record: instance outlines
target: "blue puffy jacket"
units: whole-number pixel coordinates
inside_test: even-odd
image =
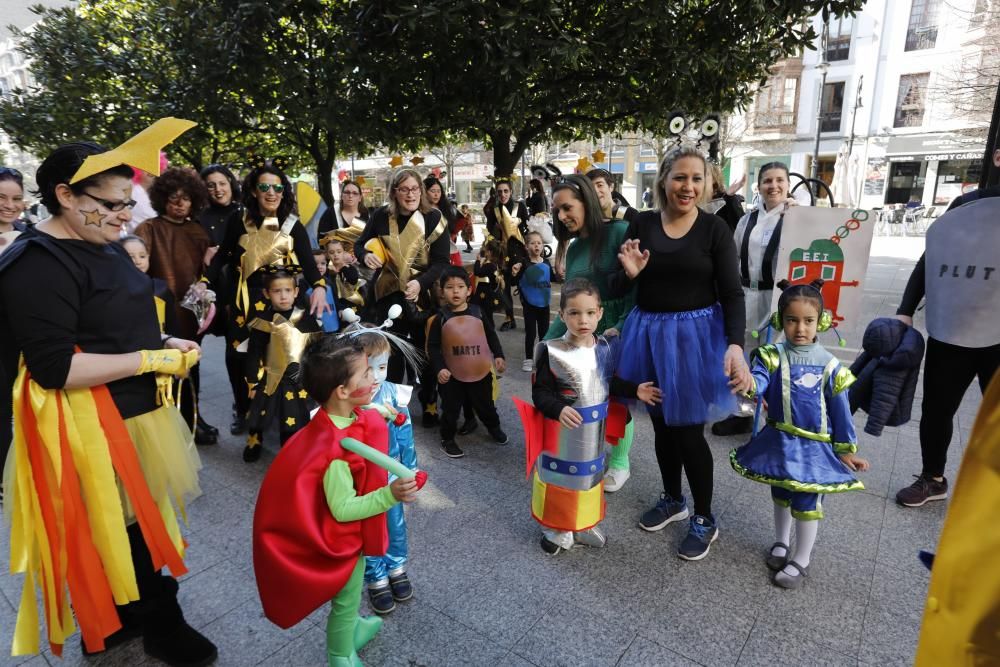
[[[920,332],[895,318],[877,318],[870,323],[864,333],[862,351],[850,369],[857,379],[848,392],[852,414],[860,408],[870,416],[863,430],[870,435],[879,436],[885,426],[899,426],[909,421],[925,344]]]

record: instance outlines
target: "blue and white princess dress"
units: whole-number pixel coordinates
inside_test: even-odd
[[[857,440],[846,389],[856,380],[849,370],[835,357],[818,343],[802,346],[779,343],[760,347],[751,354],[751,369],[757,395],[763,395],[768,407],[766,426],[746,444],[730,452],[730,463],[736,471],[749,479],[771,485],[777,502],[789,495],[778,491],[808,494],[834,493],[863,489],[863,485],[838,457],[843,454],[857,452]],[[820,509],[815,516],[801,518],[820,518]]]

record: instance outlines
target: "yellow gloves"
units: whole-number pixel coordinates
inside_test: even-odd
[[[163,349],[159,350],[140,350],[141,363],[134,375],[140,375],[152,372],[180,377],[186,377],[190,369],[198,362],[200,354],[197,349],[184,352],[174,349]]]

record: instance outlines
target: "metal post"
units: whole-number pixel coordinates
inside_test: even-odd
[[[852,122],[847,154],[849,160],[851,155],[855,138],[855,127],[857,110],[862,107],[862,95],[863,75],[859,76],[857,92],[855,103],[852,115]]]
[[[829,65],[826,60],[826,50],[828,30],[828,23],[824,23],[821,36],[819,52],[820,60],[816,67],[821,73],[821,83],[820,88],[819,103],[817,111],[817,124],[812,163],[810,173],[810,177],[815,180],[818,176],[818,171],[819,149],[821,137],[824,99],[826,78]]]
[[[351,160],[351,181],[355,180],[355,157],[352,153]]]

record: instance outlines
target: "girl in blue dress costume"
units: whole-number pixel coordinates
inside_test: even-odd
[[[751,369],[755,386],[747,395],[762,395],[767,405],[768,416],[766,426],[745,445],[733,450],[730,455],[731,466],[744,477],[770,485],[774,508],[776,539],[767,558],[767,566],[775,572],[773,583],[785,588],[799,588],[808,572],[811,554],[822,515],[822,494],[864,489],[852,472],[868,470],[869,462],[856,456],[857,441],[846,390],[855,380],[850,371],[816,341],[816,333],[830,328],[830,314],[824,310],[821,292],[822,280],[790,286],[786,280],[776,285],[783,290],[771,325],[783,329],[785,343],[764,345],[751,353]],[[789,547],[793,518],[796,526],[796,544],[793,552]]]

